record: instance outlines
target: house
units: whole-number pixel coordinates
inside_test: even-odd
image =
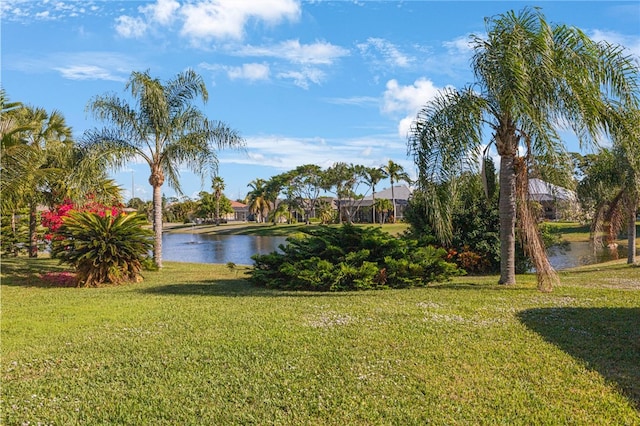
[[[579,206],[575,192],[559,186],[549,183],[537,178],[531,178],[529,181],[529,199],[536,201],[542,206],[544,218],[551,220],[570,218],[576,214],[579,210]]]
[[[407,207],[413,191],[407,185],[394,185],[392,195],[392,189],[388,188],[375,192],[375,200],[386,199],[392,201],[395,197],[396,211],[396,221],[401,221],[404,216],[404,212]],[[360,199],[354,200],[341,200],[341,203],[343,211],[350,208],[355,211],[354,216],[352,220],[356,222],[372,222],[372,207],[374,200],[373,193]],[[377,214],[376,222],[381,220]],[[391,212],[389,216],[394,215]]]
[[[227,220],[240,221],[246,221],[249,214],[248,210],[249,210],[247,205],[243,203],[236,201],[231,201],[231,208],[233,209],[233,213],[229,213],[225,216]]]

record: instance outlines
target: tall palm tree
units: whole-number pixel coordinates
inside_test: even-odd
[[[402,181],[409,183],[411,182],[409,176],[401,165],[392,161],[393,160],[388,160],[388,162],[382,169],[390,181],[391,187],[392,196],[393,214],[393,221],[395,222],[397,213],[394,189],[394,183]]]
[[[552,170],[542,165],[563,165],[566,155],[558,129],[562,127],[574,130],[582,146],[592,144],[607,126],[609,115],[607,106],[615,102],[624,105],[637,105],[638,71],[632,55],[626,55],[622,47],[592,41],[579,29],[562,25],[549,25],[538,8],[525,8],[518,14],[511,12],[486,19],[487,33],[486,38],[471,36],[474,52],[471,63],[477,83],[460,90],[448,89],[441,92],[420,111],[411,129],[408,146],[418,167],[420,183],[433,203],[430,213],[434,217],[446,207],[455,192],[456,177],[465,169],[465,162],[476,158],[483,143],[483,129],[488,127],[493,134],[491,140],[501,158],[499,176],[500,194],[499,198],[501,257],[500,284],[515,284],[516,177],[520,176],[520,206],[526,205],[526,185],[521,184],[530,169]],[[522,236],[537,267],[539,288],[549,290],[555,279],[534,224],[520,227],[528,231]],[[450,226],[439,228],[439,237],[443,240],[450,238]],[[452,188],[447,191],[437,191],[447,184]],[[519,157],[519,148],[525,152],[525,157]],[[442,217],[450,221],[445,212]]]
[[[371,187],[372,191],[372,223],[375,224],[376,222],[376,208],[375,189],[377,184],[383,179],[387,176],[383,169],[379,167],[367,167],[364,171],[364,178],[367,184]],[[393,195],[393,188],[392,193]]]
[[[85,132],[85,143],[95,154],[97,159],[114,168],[120,168],[133,158],[142,158],[150,167],[149,182],[153,189],[153,226],[155,239],[153,253],[154,262],[158,267],[162,267],[162,187],[165,181],[181,195],[179,168],[185,166],[202,176],[209,170],[214,170],[217,163],[216,149],[244,146],[244,142],[237,132],[221,122],[209,120],[193,102],[200,99],[204,104],[208,99],[208,93],[203,79],[192,70],[188,70],[163,83],[146,72],[133,72],[125,86],[125,91],[129,91],[134,103],[130,103],[125,99],[109,94],[94,97],[88,104],[88,108],[96,119],[108,122],[106,127]]]
[[[212,186],[213,194],[215,198],[216,202],[216,223],[219,223],[220,217],[220,200],[225,187],[224,179],[217,175],[212,178]]]

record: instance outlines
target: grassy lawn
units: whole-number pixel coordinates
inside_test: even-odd
[[[246,222],[235,223],[231,222],[230,223],[219,225],[170,224],[164,227],[167,232],[180,232],[210,234],[231,235],[282,236],[289,236],[300,232],[305,229],[310,227],[319,226],[318,224],[304,225],[306,224],[281,224]],[[398,235],[408,229],[409,225],[405,223],[397,223],[395,224],[374,225],[368,224],[356,224],[356,226],[372,226],[381,227],[384,231],[394,235]],[[326,226],[338,227],[342,225],[335,224]]]
[[[571,242],[586,242],[590,241],[590,224],[581,224],[577,222],[547,222],[551,227],[559,231],[562,235],[562,239]],[[640,235],[640,222],[636,222],[637,235]],[[617,241],[619,243],[626,245],[626,237]],[[638,242],[638,247],[640,247],[640,238]]]
[[[242,277],[242,272],[219,265],[167,263],[161,272],[148,272],[143,283],[111,288],[78,289],[44,287],[36,274],[58,268],[53,260],[20,258],[2,260],[2,358],[2,424],[207,424],[312,425],[443,424],[640,424],[640,270],[618,262],[562,272],[563,285],[550,294],[537,293],[533,276],[519,276],[519,285],[509,289],[495,285],[497,277],[461,277],[452,282],[422,289],[332,294],[272,291],[251,287]]]

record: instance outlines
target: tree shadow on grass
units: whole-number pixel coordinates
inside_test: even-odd
[[[266,297],[270,298],[285,297],[304,297],[306,298],[324,296],[322,297],[335,297],[348,296],[350,292],[322,292],[300,291],[288,291],[264,288],[255,286],[244,280],[232,279],[223,279],[219,280],[202,281],[156,286],[139,290],[143,293],[161,295],[179,295],[190,296],[194,295],[207,296],[242,297]]]
[[[518,314],[520,321],[526,326],[573,357],[583,360],[588,367],[596,371],[610,382],[616,383],[618,387],[637,409],[640,410],[640,308],[564,308],[539,308],[526,310]]]
[[[33,287],[55,287],[42,279],[42,275],[48,273],[56,273],[68,271],[69,267],[60,264],[56,261],[49,258],[34,258],[26,259],[22,257],[13,258],[14,257],[2,258],[0,268],[2,276],[1,281],[2,285],[12,286]]]

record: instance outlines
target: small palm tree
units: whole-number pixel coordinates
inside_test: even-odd
[[[364,178],[367,183],[372,189],[372,223],[376,223],[376,202],[375,195],[376,191],[375,189],[377,184],[383,179],[387,176],[385,172],[382,168],[378,167],[369,167],[364,169]],[[393,187],[392,189],[392,195],[393,193]]]
[[[267,215],[270,209],[266,185],[266,181],[260,178],[257,178],[246,185],[253,189],[247,195],[248,206],[249,212],[250,212],[258,216],[258,222],[263,222]]]
[[[244,146],[244,142],[237,132],[223,123],[209,120],[200,109],[193,105],[193,101],[199,99],[203,102],[208,101],[208,93],[203,78],[190,69],[163,84],[160,80],[151,77],[148,71],[132,73],[125,87],[134,99],[134,105],[114,95],[97,96],[90,101],[88,108],[98,120],[107,122],[108,126],[102,129],[89,131],[85,135],[85,145],[96,154],[94,158],[105,163],[110,167],[118,168],[134,158],[142,158],[150,167],[149,182],[153,189],[153,226],[155,238],[153,252],[154,262],[158,267],[162,267],[162,227],[163,223],[162,200],[162,187],[165,181],[181,195],[179,168],[185,166],[201,176],[208,170],[215,170],[217,164],[216,149]]]
[[[384,223],[389,213],[393,211],[393,205],[391,201],[387,199],[383,198],[382,199],[378,199],[376,202],[376,206],[378,210],[381,214],[380,224]]]
[[[397,216],[396,205],[394,190],[394,183],[402,181],[409,183],[411,182],[409,176],[401,165],[389,160],[387,164],[382,169],[386,175],[390,180],[392,196],[393,214],[393,221],[395,222]]]
[[[88,287],[107,283],[116,284],[124,282],[139,281],[142,266],[153,246],[152,231],[143,227],[147,222],[145,217],[136,213],[113,215],[108,211],[103,215],[87,212],[74,212],[67,217],[56,233],[52,247],[52,254],[62,262],[69,264],[76,269],[77,285]]]

